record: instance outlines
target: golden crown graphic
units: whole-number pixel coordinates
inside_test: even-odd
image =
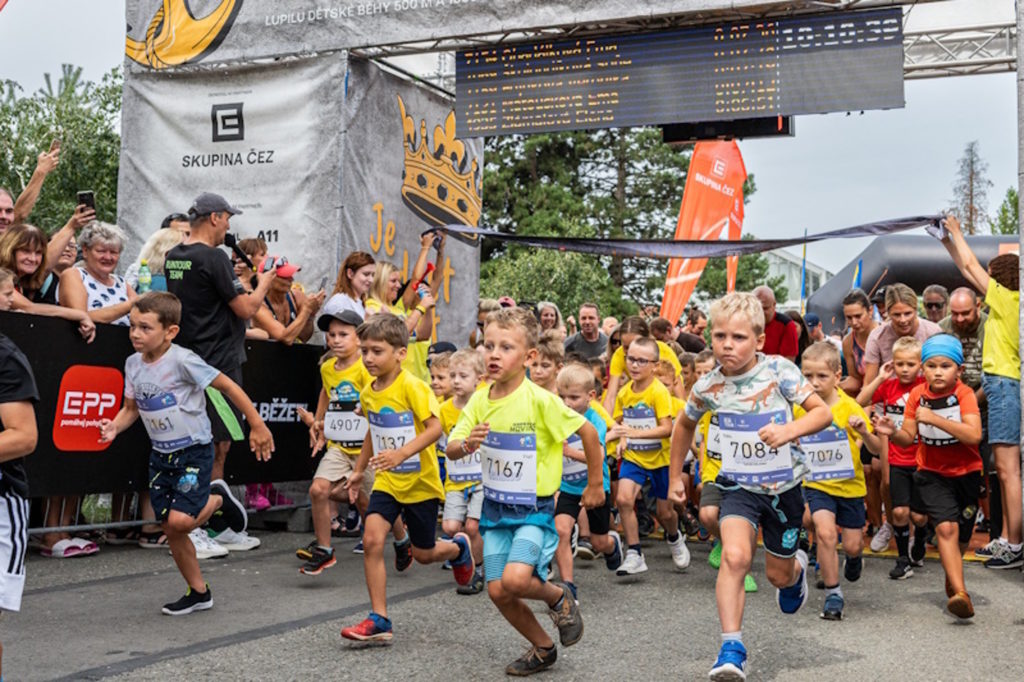
[[[144,41],[126,37],[126,56],[144,66],[156,69],[177,66],[202,59],[217,48],[229,31],[242,5],[244,0],[221,0],[217,7],[204,17],[196,18],[184,0],[163,0],[162,6],[158,9],[147,27]]]
[[[433,151],[429,149],[426,120],[421,118],[418,135],[413,117],[408,114],[402,96],[397,97],[403,124],[403,144],[405,152],[401,193],[404,203],[425,222],[434,225],[462,224],[477,227],[481,211],[480,170],[477,158],[470,160],[465,144],[456,137],[454,110],[450,111],[442,126],[434,126]],[[475,243],[478,236],[453,234],[452,236]]]

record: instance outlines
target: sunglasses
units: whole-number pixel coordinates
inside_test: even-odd
[[[933,310],[939,310],[945,307],[945,303],[939,302],[926,302],[924,305],[926,309]]]

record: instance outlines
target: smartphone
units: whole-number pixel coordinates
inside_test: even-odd
[[[85,191],[81,191],[77,192],[77,201],[76,205],[85,205],[94,211],[95,211],[95,200],[93,191],[89,190]]]
[[[327,281],[328,283],[328,277],[324,276],[321,280],[319,285],[319,289],[318,290],[322,291],[326,291]]]
[[[59,138],[54,138],[51,143],[49,153],[53,154],[52,153],[59,150],[61,146],[61,142]]]

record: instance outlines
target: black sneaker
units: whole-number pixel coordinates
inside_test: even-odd
[[[863,563],[863,559],[860,555],[856,557],[847,557],[844,563],[844,576],[847,581],[852,583],[858,581],[862,573]]]
[[[1001,544],[992,557],[984,562],[985,568],[996,569],[1006,569],[1021,568],[1024,564],[1024,549],[1015,551],[1010,548],[1008,544]]]
[[[207,583],[205,592],[200,594],[196,592],[189,586],[184,596],[175,602],[165,604],[162,608],[162,613],[166,615],[175,616],[187,615],[193,612],[212,608],[213,604],[212,593]]]
[[[318,546],[314,546],[311,558],[298,570],[305,575],[318,575],[324,570],[336,564],[334,549],[326,550]]]
[[[889,573],[889,578],[896,580],[903,580],[913,576],[913,569],[908,559],[903,557],[899,557],[894,567]]]
[[[927,551],[927,547],[922,534],[922,538],[920,542],[917,541],[917,536],[912,537],[909,548],[910,562],[912,566],[921,567],[924,565],[924,559]]]
[[[218,534],[228,528],[239,533],[245,531],[247,527],[247,516],[243,504],[232,495],[226,483],[221,479],[211,480],[210,489],[210,496],[216,495],[222,498],[222,505],[213,513],[207,525]]]
[[[563,646],[572,646],[581,639],[583,632],[583,622],[574,596],[568,585],[561,582],[560,586],[563,592],[561,607],[549,609],[549,614],[559,631],[560,641]]]
[[[313,555],[314,549],[318,546],[315,539],[304,547],[296,550],[296,554],[297,558],[303,561],[308,561]]]
[[[469,595],[478,594],[484,590],[485,582],[482,572],[477,571],[469,584],[456,586],[456,592],[461,595]]]
[[[395,567],[400,572],[404,571],[412,564],[413,558],[411,550],[411,541],[407,538],[403,543],[394,543],[395,553]]]
[[[516,676],[528,676],[550,667],[556,662],[557,656],[557,648],[554,646],[548,649],[536,647],[531,647],[525,654],[508,665],[505,670],[507,675]]]

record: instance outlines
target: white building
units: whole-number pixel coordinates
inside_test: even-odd
[[[763,253],[769,264],[768,271],[770,277],[784,276],[783,284],[788,290],[788,299],[785,303],[779,302],[778,308],[783,311],[792,309],[800,310],[800,298],[802,257],[786,250],[780,249]],[[808,297],[818,289],[835,274],[814,263],[807,261],[806,267],[807,273],[805,297]]]

